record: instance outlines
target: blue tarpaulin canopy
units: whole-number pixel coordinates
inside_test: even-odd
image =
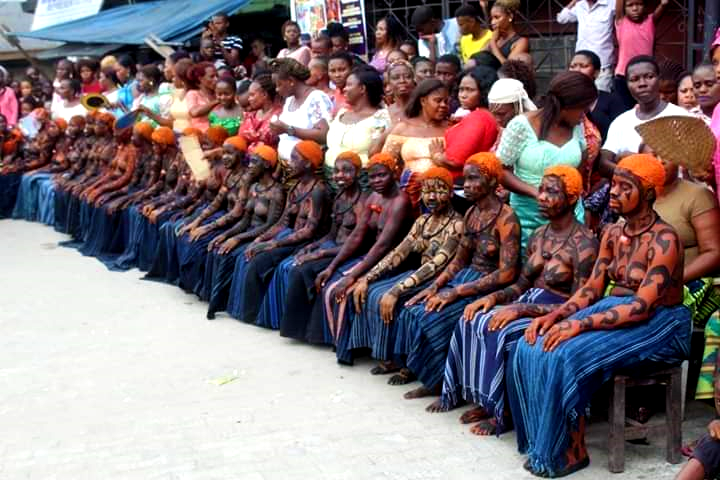
[[[222,12],[233,15],[252,0],[167,0],[133,4],[102,11],[96,15],[30,32],[14,33],[19,37],[68,42],[91,43],[101,43],[144,44],[144,39],[152,33],[164,42],[182,42],[200,33],[214,14]]]

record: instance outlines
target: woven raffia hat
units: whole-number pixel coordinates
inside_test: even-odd
[[[694,174],[707,172],[715,150],[716,142],[712,132],[702,119],[690,116],[667,116],[652,120],[635,127],[646,145],[653,149],[657,156],[686,168]]]

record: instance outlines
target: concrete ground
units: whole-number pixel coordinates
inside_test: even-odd
[[[369,376],[369,360],[350,368],[337,365],[330,351],[281,338],[277,333],[221,317],[212,322],[205,320],[205,305],[174,287],[140,280],[138,270],[113,274],[97,261],[56,244],[65,238],[43,225],[5,220],[0,221],[0,283],[3,303],[0,312],[0,479],[146,479],[396,479],[532,479],[522,468],[513,433],[498,438],[476,438],[457,421],[461,410],[431,416],[423,410],[430,400],[405,401],[400,395],[409,388],[387,386],[386,378]],[[664,439],[652,439],[651,446],[627,446],[626,473],[612,476],[607,470],[605,422],[590,425],[591,466],[571,479],[618,478],[671,479],[680,467],[664,463]],[[711,416],[709,407],[692,403],[684,430],[687,439],[697,435]]]

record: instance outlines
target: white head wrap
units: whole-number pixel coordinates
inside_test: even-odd
[[[515,79],[507,78],[503,78],[496,81],[492,86],[488,94],[488,102],[491,104],[506,104],[511,103],[516,105],[519,113],[537,110],[536,106],[529,98],[521,82]]]
[[[8,72],[6,68],[0,65],[0,78],[3,78],[7,80],[9,77]]]

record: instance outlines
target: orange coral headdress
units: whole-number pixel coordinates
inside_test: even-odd
[[[452,191],[453,183],[453,179],[451,174],[446,168],[437,166],[433,166],[428,169],[423,175],[422,179],[425,180],[435,179],[444,182]]]
[[[228,144],[233,146],[236,149],[242,152],[246,152],[248,147],[247,142],[244,137],[240,136],[232,136],[224,140],[224,144]]]
[[[134,131],[147,140],[152,142],[152,136],[154,132],[153,125],[148,122],[140,122],[134,125]]]
[[[214,126],[209,128],[206,132],[207,139],[211,142],[216,145],[222,145],[225,140],[230,136],[226,129],[220,126]]]
[[[302,156],[306,160],[311,163],[314,168],[319,168],[323,163],[323,152],[321,146],[317,143],[310,140],[303,140],[296,144],[295,148]]]
[[[362,168],[362,161],[359,155],[352,151],[347,151],[339,153],[336,158],[336,162],[342,160],[350,162],[358,170]]]
[[[502,176],[503,168],[501,163],[495,154],[490,152],[480,152],[469,157],[466,163],[478,167],[483,174],[489,178],[494,178],[498,183]]]
[[[398,163],[396,158],[392,155],[386,152],[380,152],[370,157],[367,168],[369,169],[375,165],[380,165],[384,166],[390,170],[395,176],[399,176],[398,167]]]
[[[665,171],[660,161],[655,156],[648,154],[634,154],[626,157],[619,161],[616,168],[625,170],[638,177],[645,188],[653,187],[657,195],[661,194],[665,180]]]
[[[570,197],[579,198],[582,191],[583,185],[582,176],[578,170],[567,165],[556,165],[546,169],[543,176],[556,176],[561,179],[564,186],[566,195]]]
[[[175,143],[175,136],[173,132],[170,128],[161,126],[154,130],[151,136],[152,141],[159,144],[167,145],[171,145]]]
[[[259,145],[252,149],[252,153],[258,156],[270,164],[271,168],[273,168],[277,165],[278,157],[277,151],[273,148],[267,145]]]

